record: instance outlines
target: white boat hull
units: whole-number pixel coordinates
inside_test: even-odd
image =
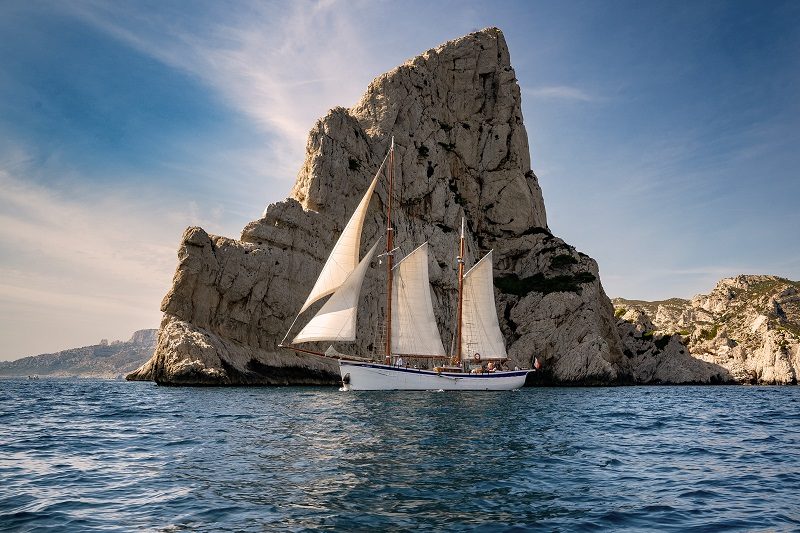
[[[524,384],[529,370],[505,371],[479,374],[438,372],[385,365],[382,364],[339,360],[340,371],[345,390],[509,390],[521,388]]]

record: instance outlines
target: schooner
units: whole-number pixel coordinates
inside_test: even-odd
[[[451,354],[446,354],[436,321],[431,298],[428,271],[428,242],[423,243],[394,265],[394,231],[391,221],[394,178],[394,141],[392,137],[389,150],[366,192],[332,250],[315,284],[279,346],[299,352],[338,359],[344,390],[506,390],[520,388],[524,383],[529,370],[500,371],[494,368],[508,359],[496,312],[493,287],[492,252],[488,252],[465,273],[465,244],[464,221],[462,217],[458,261],[458,304],[456,316],[454,346]],[[384,355],[382,363],[369,358],[339,353],[331,346],[325,353],[301,348],[298,344],[317,341],[350,342],[356,340],[356,320],[360,291],[369,265],[378,247],[377,241],[359,261],[362,227],[373,192],[388,161],[388,191],[385,259],[387,270]],[[313,304],[326,296],[331,296],[288,345],[284,344],[297,318]],[[429,364],[433,365],[432,369],[416,367]],[[415,366],[407,365],[411,361],[422,363]]]

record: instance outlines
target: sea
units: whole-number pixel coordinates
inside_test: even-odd
[[[440,531],[788,531],[800,529],[800,387],[733,386],[688,387],[532,388],[506,392],[341,392],[334,388],[173,388],[142,382],[42,378],[38,380],[0,379],[0,531],[296,531],[319,530],[370,531],[399,530]]]

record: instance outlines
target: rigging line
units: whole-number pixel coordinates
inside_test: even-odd
[[[389,152],[387,150],[387,153],[382,162],[378,170],[375,174],[376,177],[382,170],[389,156]]]
[[[283,346],[290,333],[292,328],[295,324],[301,313],[298,313],[295,318],[291,324],[279,346]]]
[[[392,151],[388,151],[383,160],[377,171],[374,175],[373,180],[378,177],[378,175],[382,172],[391,152]]]

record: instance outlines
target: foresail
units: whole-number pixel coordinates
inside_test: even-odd
[[[472,358],[477,352],[482,360],[506,358],[507,354],[503,337],[499,326],[495,304],[493,285],[492,252],[490,251],[464,275],[463,284],[463,314],[461,335],[463,359]]]
[[[360,292],[367,269],[377,247],[377,241],[366,255],[306,326],[299,332],[292,342],[297,343],[317,341],[355,341],[356,317]]]
[[[392,290],[392,299],[395,303],[392,315],[392,353],[399,354],[438,355],[445,356],[440,334],[435,319],[431,297],[428,267],[428,244],[424,243],[399,262],[395,267]]]
[[[343,231],[330,254],[316,282],[299,313],[305,311],[308,307],[321,298],[336,291],[343,283],[359,262],[358,258],[363,224],[370,201],[383,165],[382,165]]]

